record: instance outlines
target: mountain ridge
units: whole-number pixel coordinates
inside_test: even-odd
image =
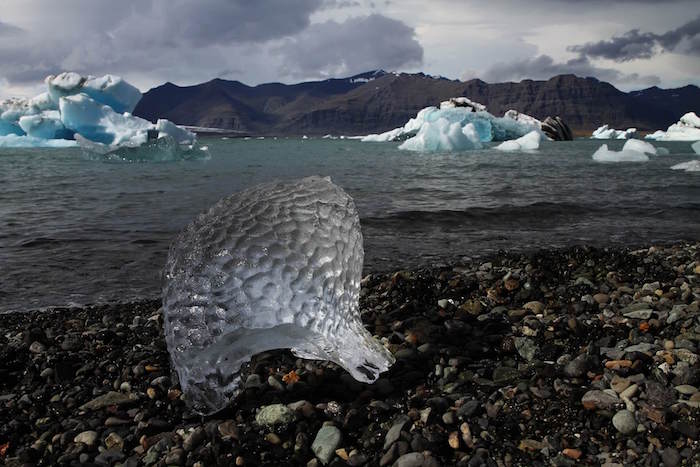
[[[201,127],[220,128],[252,135],[300,135],[343,134],[347,135],[375,133],[401,126],[422,108],[452,97],[464,96],[486,105],[491,113],[499,115],[511,109],[542,119],[558,114],[577,132],[591,131],[604,123],[616,128],[634,127],[649,131],[666,128],[683,114],[700,108],[700,87],[689,85],[672,89],[662,89],[655,86],[637,91],[623,92],[609,83],[591,77],[583,78],[571,74],[554,76],[548,80],[523,80],[519,82],[487,83],[478,79],[460,81],[418,73],[390,73],[379,69],[344,78],[335,78],[291,84],[265,83],[254,86],[218,78],[199,84],[183,87],[167,82],[146,92],[133,113],[152,121],[158,118],[166,118],[179,124]]]

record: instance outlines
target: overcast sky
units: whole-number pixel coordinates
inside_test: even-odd
[[[113,0],[0,0],[0,97],[37,94],[46,75],[67,69],[93,75],[109,73],[123,76],[144,91],[168,81],[185,86],[218,77],[253,84],[275,81],[292,82],[347,76],[377,68],[393,71],[421,71],[454,79],[481,78],[488,82],[519,81],[524,78],[543,79],[563,73],[598,77],[626,90],[652,86],[670,87],[700,83],[700,2],[696,0],[488,0]]]

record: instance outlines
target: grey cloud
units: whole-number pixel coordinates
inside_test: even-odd
[[[322,0],[297,0],[290,4],[289,0],[257,0],[253,2],[242,0],[229,1],[215,0],[200,0],[195,2],[188,0],[155,0],[153,4],[154,18],[162,17],[163,24],[167,26],[170,34],[178,41],[187,41],[196,46],[203,46],[211,44],[226,44],[236,41],[261,41],[280,38],[297,33],[309,26],[311,14],[322,6]]]
[[[557,63],[549,56],[544,54],[535,57],[509,63],[497,64],[487,71],[481,78],[488,82],[515,81],[526,79],[548,79],[553,76],[561,74],[573,74],[583,77],[594,77],[601,80],[621,84],[632,84],[648,86],[661,83],[659,77],[642,75],[636,73],[626,74],[614,69],[597,67],[590,62],[586,56],[578,57],[562,63]]]
[[[356,7],[360,7],[363,5],[359,1],[355,0],[324,0],[322,7],[324,9],[339,9]]]
[[[659,51],[676,52],[692,55],[700,55],[700,16],[694,20],[674,29],[662,34],[647,32],[642,33],[637,29],[631,30],[620,36],[616,36],[609,40],[605,40],[568,47],[568,50],[593,58],[602,58],[622,62],[640,59],[648,59],[656,55]]]
[[[259,53],[258,46],[296,34],[310,26],[310,16],[321,8],[322,0],[300,0],[292,3],[285,0],[259,0],[252,2],[241,0],[125,0],[115,3],[90,0],[66,0],[48,3],[30,0],[3,0],[8,9],[22,10],[25,18],[31,18],[21,40],[11,37],[0,40],[0,76],[15,84],[40,81],[47,74],[69,69],[84,73],[150,74],[168,79],[185,74],[193,79],[208,79],[218,70],[238,67],[237,62],[248,59],[247,55]],[[3,21],[0,25],[0,35],[17,30]]]
[[[373,69],[383,68],[391,70],[419,66],[423,59],[423,46],[415,39],[415,30],[402,22],[379,14],[373,14],[368,16],[352,17],[341,23],[334,21],[314,24],[297,36],[286,41],[276,52],[283,58],[282,73],[288,76],[303,77],[323,77],[349,75]]]
[[[0,36],[6,36],[18,34],[23,32],[24,31],[20,28],[8,23],[1,21],[0,22]]]

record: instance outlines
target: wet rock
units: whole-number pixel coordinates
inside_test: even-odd
[[[311,447],[312,450],[320,462],[324,465],[328,464],[333,457],[337,448],[340,444],[342,439],[342,433],[337,427],[326,425],[321,428],[317,433]]]
[[[119,406],[131,404],[137,401],[138,397],[134,395],[110,391],[80,406],[80,410],[97,410],[112,406]]]
[[[73,441],[76,443],[81,443],[91,447],[95,444],[98,435],[97,432],[90,430],[84,431],[75,436]]]
[[[295,420],[295,413],[284,404],[274,404],[261,407],[255,418],[256,423],[261,426],[271,426],[288,424]]]

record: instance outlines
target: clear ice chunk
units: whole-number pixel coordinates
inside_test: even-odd
[[[297,357],[332,361],[341,366],[360,382],[372,382],[395,361],[391,353],[363,327],[359,313],[359,294],[364,253],[359,218],[352,198],[329,179],[316,176],[289,182],[275,182],[256,186],[223,199],[199,216],[180,233],[171,245],[164,273],[163,297],[165,337],[173,365],[191,407],[199,413],[210,414],[222,409],[236,396],[240,383],[240,367],[256,354],[267,350],[289,348]]]

